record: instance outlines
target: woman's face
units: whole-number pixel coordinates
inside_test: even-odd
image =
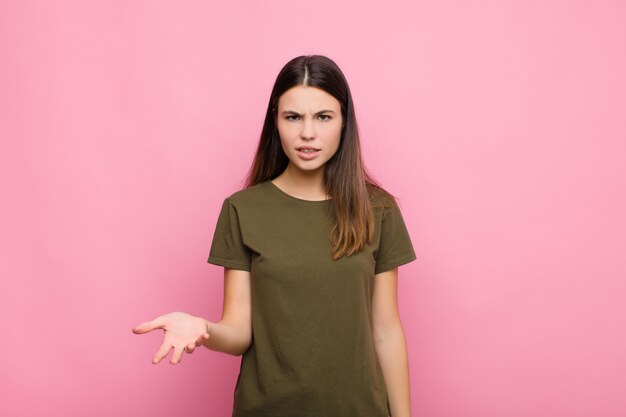
[[[316,87],[299,85],[287,90],[279,99],[276,111],[277,117],[276,122],[283,150],[289,159],[291,167],[304,171],[315,171],[323,168],[324,164],[335,154],[339,146],[342,128],[341,106],[339,101],[323,90]],[[304,151],[302,147],[315,149],[312,151]]]

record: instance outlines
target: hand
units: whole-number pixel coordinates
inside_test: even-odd
[[[200,317],[196,317],[182,312],[174,312],[157,317],[152,321],[141,323],[132,329],[133,333],[138,334],[144,334],[156,329],[163,329],[165,334],[163,342],[160,348],[156,353],[152,360],[152,364],[158,364],[162,359],[168,355],[169,351],[173,348],[174,352],[170,360],[170,364],[176,364],[180,362],[184,351],[191,353],[204,341],[209,339],[209,328],[210,322]]]

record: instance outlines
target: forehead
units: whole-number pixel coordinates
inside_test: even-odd
[[[338,100],[322,89],[316,87],[299,85],[291,88],[280,96],[278,104],[280,108],[287,108],[295,110],[304,110],[321,108],[340,109],[340,104]]]

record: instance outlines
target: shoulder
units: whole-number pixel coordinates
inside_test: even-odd
[[[397,207],[396,197],[388,191],[382,187],[374,184],[368,183],[367,185],[369,198],[372,208],[377,209],[386,209],[393,208]]]
[[[225,201],[236,207],[240,206],[245,206],[251,204],[257,204],[264,199],[267,195],[267,181],[265,181],[234,192],[226,197]]]
[[[389,219],[395,219],[399,217],[402,218],[402,211],[397,197],[380,186],[368,184],[368,188],[372,209],[380,216],[380,220],[384,222]]]

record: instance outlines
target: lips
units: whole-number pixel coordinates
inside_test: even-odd
[[[315,158],[320,154],[320,150],[312,147],[307,146],[305,147],[297,148],[297,154],[300,159],[307,161],[311,160]],[[308,149],[312,151],[304,151]]]

